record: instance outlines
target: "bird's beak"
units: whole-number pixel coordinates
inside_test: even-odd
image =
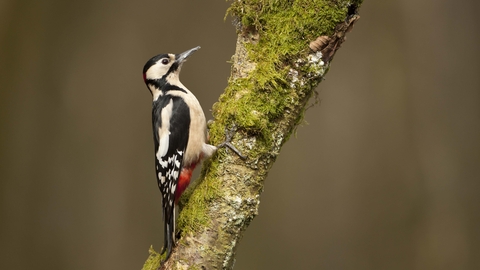
[[[177,54],[175,58],[176,58],[175,62],[180,65],[194,52],[200,49],[200,46],[198,46],[196,47],[179,54]]]

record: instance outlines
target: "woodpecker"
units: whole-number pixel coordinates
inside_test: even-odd
[[[161,254],[166,253],[166,260],[170,257],[172,249],[175,245],[175,207],[181,195],[188,185],[194,169],[201,160],[210,156],[216,151],[217,147],[207,143],[207,132],[206,119],[202,108],[196,97],[180,82],[179,77],[182,65],[191,54],[201,48],[199,46],[178,54],[160,54],[148,60],[143,69],[143,79],[153,97],[152,119],[155,154],[155,166],[158,186],[162,194],[164,229],[164,244]]]

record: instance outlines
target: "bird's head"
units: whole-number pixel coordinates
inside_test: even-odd
[[[153,94],[152,87],[158,90],[162,89],[167,83],[171,85],[177,85],[179,82],[179,75],[182,65],[191,54],[201,48],[198,46],[179,54],[160,54],[151,58],[152,59],[148,60],[143,69],[143,79],[147,86]]]

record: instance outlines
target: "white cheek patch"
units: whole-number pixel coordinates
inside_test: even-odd
[[[161,61],[160,59],[157,63],[150,67],[146,73],[146,78],[149,79],[158,79],[163,77],[168,71],[171,65],[172,64],[169,64],[165,65],[161,63]]]

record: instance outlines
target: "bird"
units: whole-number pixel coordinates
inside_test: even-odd
[[[146,62],[143,69],[143,79],[153,98],[152,111],[152,120],[155,156],[155,166],[158,186],[162,194],[163,215],[164,223],[164,244],[161,254],[166,253],[165,261],[170,257],[172,249],[175,245],[175,207],[181,195],[189,185],[192,172],[202,159],[210,157],[218,148],[206,142],[208,138],[206,120],[203,110],[195,95],[180,82],[179,77],[182,66],[189,56],[201,48],[198,46],[179,54],[160,54],[153,57]]]
[[[225,141],[216,146],[208,144],[208,133],[206,119],[202,107],[194,94],[181,83],[179,77],[182,66],[189,56],[201,48],[198,46],[179,54],[160,54],[153,57],[146,62],[143,69],[143,79],[153,98],[152,109],[152,121],[154,145],[156,177],[158,186],[162,194],[163,217],[164,223],[164,245],[160,254],[166,254],[164,261],[168,260],[175,245],[175,208],[180,197],[189,184],[194,169],[202,160],[211,156],[221,147],[228,147],[243,160],[247,158],[230,142],[237,127],[226,131],[226,137]]]

